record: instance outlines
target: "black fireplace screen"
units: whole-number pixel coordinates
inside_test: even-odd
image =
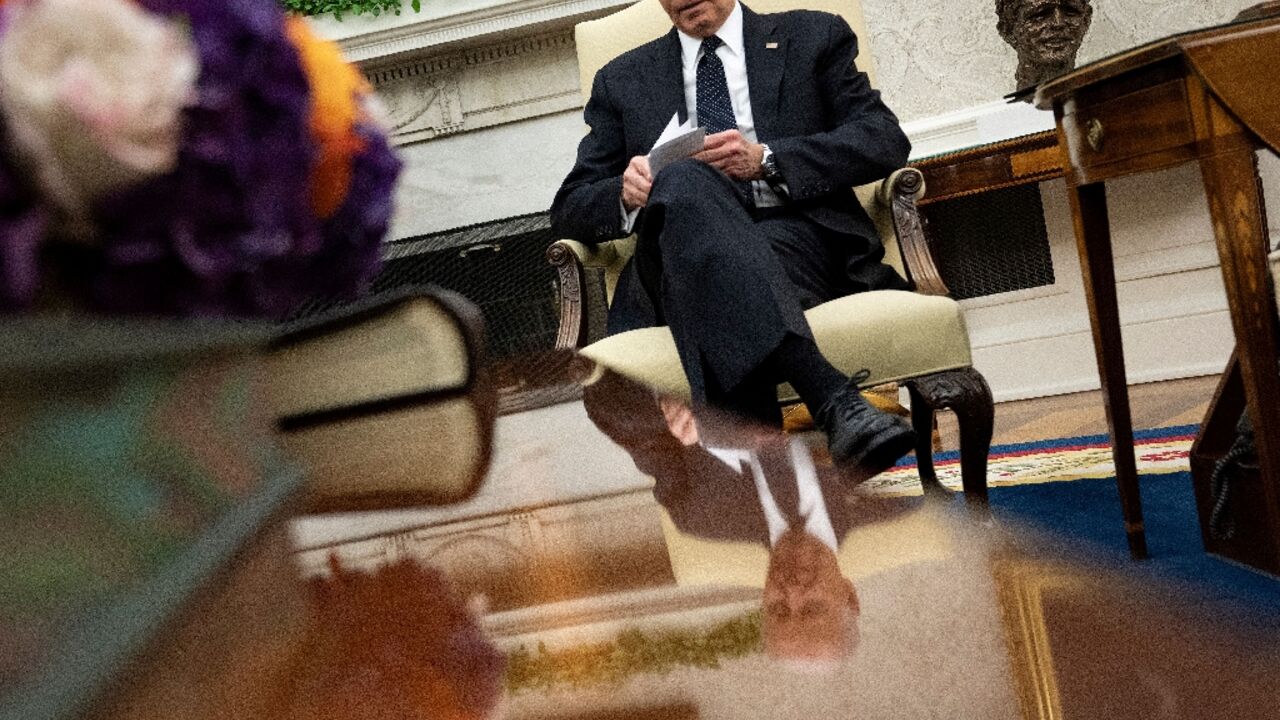
[[[522,394],[555,399],[555,393],[538,392],[546,378],[554,376],[549,365],[557,360],[552,353],[559,325],[557,274],[544,257],[548,246],[556,239],[551,231],[548,214],[543,212],[498,220],[394,241],[385,247],[383,268],[372,284],[371,293],[378,294],[408,285],[431,284],[455,291],[478,305],[485,317],[487,355],[490,373],[497,381],[504,398]],[[588,303],[604,312],[602,279],[597,275],[589,277],[587,292],[597,294],[597,302]],[[337,303],[317,301],[304,306],[295,316],[306,316],[334,307]],[[601,318],[593,318],[593,327],[602,328]]]
[[[1039,186],[1032,184],[929,204],[922,209],[929,223],[930,248],[941,275],[954,299],[971,298],[1053,284],[1055,280]]]
[[[555,272],[545,259],[546,248],[553,240],[547,215],[543,213],[495,221],[397,241],[388,245],[383,270],[374,282],[374,293],[409,284],[434,284],[455,291],[476,303],[482,310],[486,320],[488,354],[491,359],[503,359],[526,353],[548,350],[553,347],[558,327],[558,313]]]
[[[370,289],[374,295],[408,285],[432,284],[458,292],[479,306],[486,320],[488,369],[498,383],[507,410],[562,400],[557,389],[544,386],[554,375],[551,364],[564,359],[552,353],[559,324],[557,274],[545,259],[546,248],[555,240],[547,212],[513,217],[394,241],[385,247],[383,268]],[[931,249],[953,297],[961,299],[1054,283],[1054,277],[1038,188],[1033,185],[927,205]],[[589,341],[603,336],[605,308],[603,280],[598,272],[587,272]],[[334,308],[338,303],[317,300],[302,307],[293,317],[303,317]]]

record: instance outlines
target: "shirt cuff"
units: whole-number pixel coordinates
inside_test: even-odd
[[[621,217],[622,221],[621,226],[622,231],[626,234],[631,234],[640,209],[640,207],[630,211],[627,211],[621,198],[619,198],[619,206],[621,213]]]

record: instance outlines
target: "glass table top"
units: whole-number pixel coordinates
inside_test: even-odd
[[[965,502],[963,495],[880,488],[843,476],[831,463],[820,433],[776,431],[691,409],[629,380],[569,356],[543,384],[581,391],[581,398],[501,415],[497,422],[494,456],[484,485],[473,499],[456,506],[311,517],[294,521],[296,560],[316,587],[350,587],[350,577],[396,587],[386,567],[426,567],[415,582],[425,605],[398,609],[355,594],[329,593],[330,610],[360,634],[375,625],[399,626],[426,664],[388,662],[400,688],[420,687],[424,677],[449,676],[453,694],[418,693],[437,709],[462,708],[449,717],[566,718],[926,718],[1274,717],[1280,671],[1280,585],[1204,557],[1203,566],[1131,562],[1074,534],[1036,524],[1037,507],[1063,512],[1052,494],[1016,513],[994,497],[990,508]],[[364,699],[369,717],[384,717],[377,708],[392,701],[384,695]],[[1099,523],[1118,523],[1112,488],[1112,496]]]

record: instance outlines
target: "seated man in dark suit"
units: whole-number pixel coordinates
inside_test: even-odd
[[[790,381],[826,433],[834,461],[863,475],[881,471],[914,446],[914,434],[904,422],[868,406],[852,383],[820,354],[803,313],[806,309],[840,296],[871,289],[904,289],[907,283],[883,262],[884,248],[850,187],[879,180],[905,164],[910,146],[896,119],[854,64],[858,43],[848,24],[834,14],[801,11],[758,16],[736,0],[659,0],[676,25],[666,36],[619,56],[597,73],[584,116],[591,130],[579,146],[576,163],[557,194],[550,213],[555,232],[590,244],[637,233],[637,252],[618,285],[608,324],[610,334],[662,323],[670,327],[697,406],[716,406],[777,425],[776,383]],[[703,151],[652,176],[645,156],[673,115],[694,117],[708,132]]]

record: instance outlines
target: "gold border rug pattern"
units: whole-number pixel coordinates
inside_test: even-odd
[[[991,447],[989,456],[988,483],[990,487],[1112,477],[1115,473],[1109,435],[1094,435]],[[1189,470],[1189,450],[1199,428],[1195,424],[1135,431],[1135,450],[1139,474],[1162,474]],[[915,457],[910,455],[893,468],[867,481],[862,489],[874,494],[893,495],[919,494],[921,490]],[[958,452],[935,453],[935,467],[938,478],[947,488],[961,490],[960,466]]]

